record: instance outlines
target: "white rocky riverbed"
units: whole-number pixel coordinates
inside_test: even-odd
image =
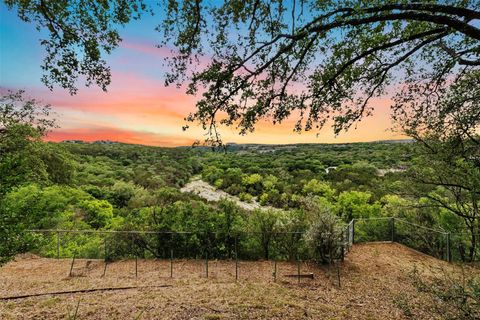
[[[222,199],[227,199],[235,203],[240,207],[246,210],[250,211],[256,209],[275,209],[269,206],[262,206],[254,200],[251,202],[246,202],[241,200],[236,196],[231,195],[222,190],[216,188],[212,186],[208,183],[202,180],[198,177],[194,177],[191,181],[186,184],[180,191],[186,193],[191,193],[195,194],[208,201],[212,201],[216,202]]]

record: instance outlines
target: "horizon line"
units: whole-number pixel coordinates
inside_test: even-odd
[[[392,143],[413,142],[416,140],[412,138],[406,138],[404,139],[385,139],[365,141],[339,142],[310,142],[288,143],[247,143],[227,142],[221,145],[224,146],[235,145],[242,146],[282,146],[305,145],[337,145],[356,144],[381,143],[383,142],[388,143]],[[205,145],[194,145],[195,143],[188,145],[169,146],[165,145],[160,145],[137,143],[127,142],[105,139],[94,140],[90,141],[79,139],[67,139],[60,141],[55,141],[46,139],[42,139],[48,143],[67,143],[76,144],[74,143],[83,144],[109,144],[107,145],[115,144],[134,145],[150,147],[169,148],[201,147],[207,148],[211,148],[211,146]]]

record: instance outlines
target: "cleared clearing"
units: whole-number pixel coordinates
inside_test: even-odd
[[[73,277],[68,277],[71,260],[60,260],[40,258],[24,254],[0,269],[0,297],[61,291],[138,286],[144,288],[131,288],[123,290],[60,294],[0,301],[0,319],[64,319],[73,311],[80,300],[78,319],[134,319],[140,315],[139,319],[212,319],[265,318],[288,319],[404,319],[407,300],[413,319],[429,319],[424,309],[430,304],[431,298],[417,292],[410,282],[408,274],[415,266],[427,275],[454,271],[454,266],[397,244],[383,243],[373,243],[354,246],[341,267],[341,287],[338,287],[337,269],[302,263],[301,273],[314,272],[315,280],[288,278],[284,275],[297,273],[297,264],[284,262],[278,264],[278,279],[273,283],[273,265],[272,261],[240,262],[239,280],[235,282],[235,261],[209,261],[209,278],[205,279],[205,261],[175,261],[173,278],[170,278],[170,261],[138,261],[138,277],[135,277],[135,261],[120,261],[108,265],[106,276],[102,277],[104,265],[102,261],[77,260]]]

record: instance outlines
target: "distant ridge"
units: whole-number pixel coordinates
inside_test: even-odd
[[[414,143],[415,139],[397,139],[393,140],[378,140],[362,142],[349,142],[327,143],[317,142],[319,143],[286,143],[284,144],[280,143],[276,144],[254,143],[243,143],[229,142],[224,144],[224,147],[228,150],[251,148],[295,148],[301,146],[319,146],[323,145],[336,146],[342,146],[360,144],[403,144]],[[124,142],[119,141],[105,140],[87,141],[79,139],[62,140],[60,143],[81,144],[107,144],[109,145],[114,144],[135,145],[164,148],[191,148],[193,145],[188,145],[172,147],[158,146]],[[201,149],[211,149],[210,146],[198,145],[194,148]]]
[[[372,143],[413,143],[416,141],[413,139],[397,139],[395,140],[380,140],[372,141]]]
[[[122,143],[122,142],[107,140],[97,140],[93,141],[75,140],[64,140],[60,142],[63,143],[67,143],[86,144],[115,144]],[[128,144],[130,143],[126,143],[124,144]]]
[[[298,146],[321,145],[348,145],[357,144],[390,143],[394,144],[399,143],[413,143],[416,141],[413,139],[395,139],[393,140],[377,140],[361,142],[349,142],[327,143],[321,143],[323,142],[315,143],[297,143],[275,144],[253,143],[239,143],[231,142],[225,143],[226,148],[227,147],[267,147],[275,147],[279,146],[280,147]]]

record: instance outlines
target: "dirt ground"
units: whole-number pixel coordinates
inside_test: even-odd
[[[434,273],[451,272],[454,266],[397,244],[385,243],[354,245],[341,267],[320,267],[307,263],[300,263],[301,274],[314,273],[314,279],[304,279],[290,278],[285,275],[297,273],[298,264],[283,262],[277,264],[277,278],[274,282],[274,265],[272,261],[240,262],[238,272],[239,279],[235,281],[235,261],[209,261],[207,279],[205,261],[173,261],[173,278],[170,278],[170,261],[138,260],[137,276],[135,276],[135,260],[122,261],[109,264],[104,275],[104,261],[76,260],[72,278],[69,274],[71,261],[40,258],[30,255],[20,256],[0,269],[0,297],[84,289],[136,286],[144,288],[109,291],[48,295],[10,300],[0,300],[0,319],[65,319],[78,308],[77,319],[303,319],[408,319],[431,319],[426,311],[431,298],[417,292],[407,274],[415,267],[428,277]]]

